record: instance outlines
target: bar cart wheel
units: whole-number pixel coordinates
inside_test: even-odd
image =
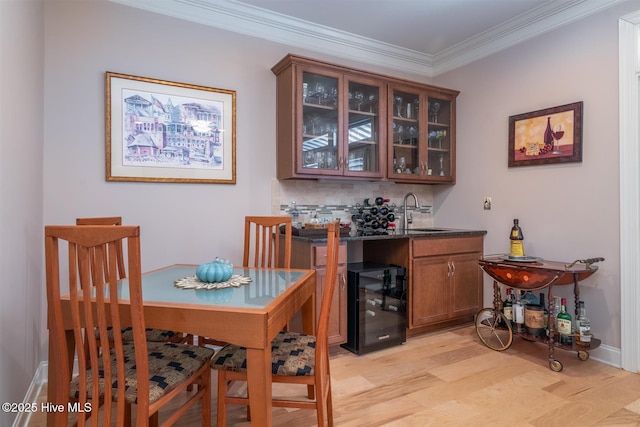
[[[552,371],[557,372],[561,372],[563,369],[563,364],[559,361],[554,359],[554,360],[549,361],[549,366]]]
[[[577,356],[579,360],[584,361],[588,360],[589,358],[589,354],[588,352],[584,350],[581,350],[577,352]]]
[[[477,335],[485,345],[491,349],[498,351],[503,351],[507,349],[511,346],[513,339],[512,329],[509,320],[498,310],[491,308],[483,308],[475,315],[475,327]]]

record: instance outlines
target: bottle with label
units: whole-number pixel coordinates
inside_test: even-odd
[[[514,224],[511,230],[510,239],[510,257],[524,257],[523,239],[523,234],[521,229],[519,225],[519,220],[514,218]]]
[[[524,314],[526,302],[522,299],[519,291],[516,291],[516,300],[513,304],[513,321],[515,328],[516,332],[524,332],[525,328],[525,318]]]
[[[559,334],[559,343],[564,344],[571,345],[572,341],[572,318],[570,314],[566,311],[566,298],[561,298],[561,311],[558,313],[556,321],[557,325],[557,330]]]
[[[513,322],[513,313],[512,292],[511,294],[512,290],[511,288],[507,288],[506,293],[506,298],[504,302],[503,303],[503,313],[507,320],[511,323]]]
[[[577,323],[577,341],[576,339],[578,345],[589,346],[591,342],[591,334],[590,321],[587,316],[584,301],[579,301],[579,312],[576,323]]]

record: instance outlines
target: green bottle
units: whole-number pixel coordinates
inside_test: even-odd
[[[572,345],[572,318],[570,314],[566,311],[566,298],[561,298],[561,311],[558,313],[556,321],[557,325],[557,330],[560,336],[560,344]]]

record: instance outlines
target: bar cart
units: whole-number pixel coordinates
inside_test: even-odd
[[[595,273],[598,267],[593,264],[604,260],[604,258],[593,258],[575,261],[569,264],[532,257],[513,257],[506,255],[494,255],[479,260],[479,267],[493,279],[494,308],[482,308],[475,316],[475,327],[480,340],[488,347],[497,351],[504,351],[511,346],[514,334],[528,341],[547,343],[549,350],[549,366],[552,371],[559,372],[563,369],[562,363],[554,358],[554,352],[555,348],[571,351],[576,351],[579,360],[586,361],[589,357],[588,351],[600,346],[601,340],[593,337],[590,343],[578,345],[574,339],[571,345],[558,343],[555,338],[555,320],[552,309],[553,299],[552,291],[554,286],[574,284],[574,288],[576,319],[578,314],[579,288],[578,283]],[[547,330],[548,336],[540,337],[513,329],[510,322],[498,308],[501,297],[500,284],[519,290],[527,291],[547,289],[549,317]]]

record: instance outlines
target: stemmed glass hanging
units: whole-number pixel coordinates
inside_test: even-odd
[[[397,117],[402,117],[401,110],[403,102],[403,98],[400,96],[395,96],[394,98],[394,102],[397,108]]]

